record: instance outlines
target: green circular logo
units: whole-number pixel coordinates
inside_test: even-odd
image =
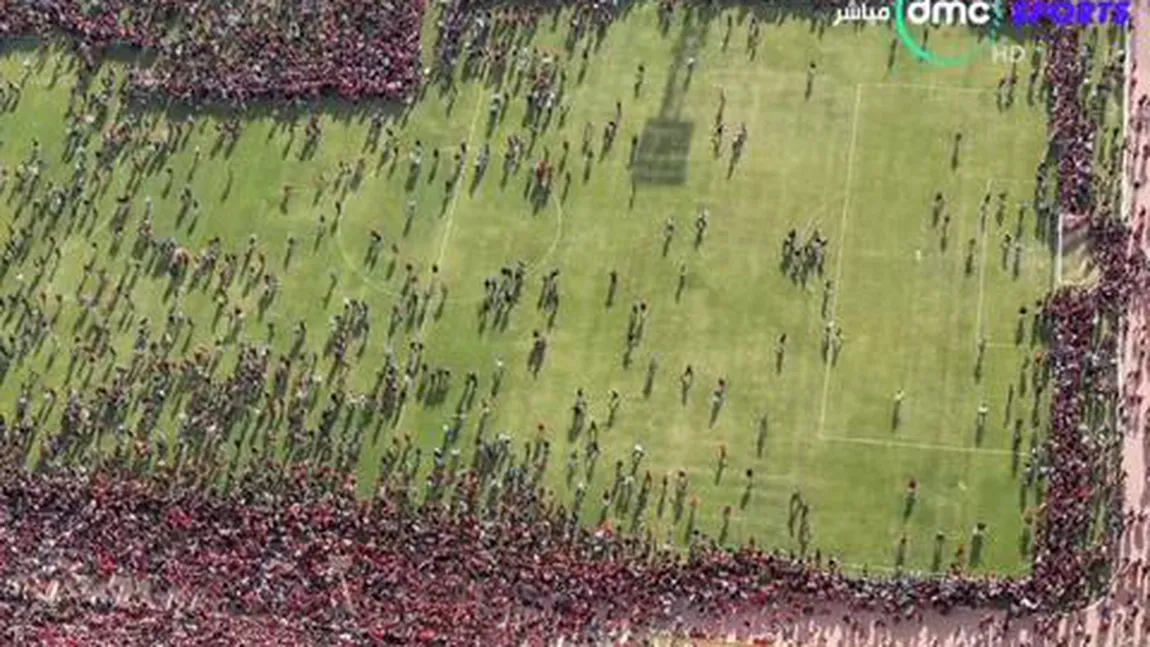
[[[977,55],[997,41],[1004,19],[1004,13],[1001,0],[995,0],[988,2],[992,7],[993,13],[987,27],[987,39],[957,54],[949,55],[929,50],[910,33],[906,18],[906,0],[895,0],[895,24],[898,35],[908,49],[921,60],[939,67],[952,67],[967,64]],[[961,0],[951,0],[950,5],[960,4]],[[924,0],[929,4],[930,0]]]

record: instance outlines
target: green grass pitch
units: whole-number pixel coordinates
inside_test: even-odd
[[[594,524],[615,466],[641,444],[656,485],[640,526],[682,544],[688,522],[656,507],[660,476],[681,469],[688,472],[700,530],[719,536],[724,505],[733,507],[725,541],[798,550],[797,532],[788,531],[788,503],[796,489],[810,506],[811,545],[855,568],[891,569],[901,537],[906,536],[906,569],[931,570],[936,532],[945,532],[944,563],[981,521],[989,534],[978,571],[1017,574],[1028,570],[1022,511],[1036,502],[1012,464],[1010,429],[1021,418],[1026,439],[1044,424],[1045,410],[1032,420],[1033,390],[1016,394],[1009,412],[1006,393],[1035,347],[1015,340],[1018,308],[1040,298],[1054,282],[1055,254],[1034,223],[1035,170],[1045,147],[1045,115],[1037,90],[1028,102],[1025,61],[1012,107],[999,109],[994,88],[1007,69],[984,56],[969,67],[942,71],[913,61],[886,27],[813,29],[801,16],[771,19],[753,59],[745,46],[749,13],[731,8],[707,18],[680,10],[664,35],[653,4],[639,4],[614,25],[581,72],[580,52],[564,52],[562,31],[546,18],[530,43],[557,57],[567,71],[566,116],[542,130],[524,168],[501,183],[501,158],[510,134],[526,136],[520,95],[493,129],[487,129],[492,86],[462,81],[451,99],[432,86],[395,131],[402,158],[393,166],[366,152],[366,173],[359,187],[332,187],[338,164],[360,158],[372,107],[319,106],[325,133],[313,158],[299,159],[303,123],[292,136],[265,107],[253,111],[232,154],[213,151],[216,116],[201,115],[188,144],[172,159],[174,189],[163,198],[164,173],[148,176],[138,195],[155,198],[155,230],[199,251],[214,237],[240,255],[252,234],[282,283],[282,293],[262,320],[254,315],[260,290],[233,286],[229,299],[248,313],[237,338],[288,350],[296,321],[309,324],[309,351],[318,351],[330,319],[350,297],[371,305],[372,335],[347,384],[352,391],[367,391],[389,345],[402,357],[410,340],[423,340],[428,364],[453,369],[454,387],[443,405],[408,404],[399,422],[363,450],[359,469],[367,489],[378,476],[380,452],[393,435],[408,430],[429,450],[438,444],[467,370],[477,371],[485,395],[497,358],[508,366],[503,388],[493,404],[488,433],[507,430],[521,447],[543,425],[553,447],[547,483],[565,504],[586,472],[566,480],[567,455],[587,438],[568,439],[574,394],[586,391],[604,452],[589,483],[584,517]],[[62,161],[64,113],[73,76],[67,55],[30,48],[12,48],[0,58],[0,75],[18,80],[26,63],[33,69],[15,111],[0,113],[0,160],[11,172],[29,153],[33,136],[44,145],[48,177],[63,183],[72,168]],[[100,202],[98,220],[66,236],[62,262],[33,288],[67,297],[52,338],[7,374],[0,391],[7,410],[27,378],[58,390],[98,386],[110,363],[63,386],[78,307],[81,267],[94,241],[106,260],[108,222],[127,175],[123,161]],[[426,279],[434,263],[448,292],[441,311],[388,340],[384,332],[408,262]],[[505,328],[478,329],[483,279],[518,261],[530,268],[524,296]],[[797,284],[780,271],[780,244],[790,228],[830,238],[825,275]],[[212,291],[190,290],[178,299],[197,324],[176,352],[222,343],[232,357],[238,340],[226,337],[227,318],[213,327]],[[536,208],[524,195],[535,159],[560,156],[563,139],[571,141],[571,188]],[[547,331],[546,315],[535,308],[541,275],[559,268],[561,304],[538,377],[525,369],[533,330]],[[465,140],[472,155],[490,141],[494,161],[474,187],[472,163],[457,190],[444,189],[452,152]],[[613,149],[585,167],[578,151],[585,123],[593,124],[595,146],[618,101],[623,104],[619,136]],[[136,315],[159,325],[168,311],[163,280],[145,276],[132,291]],[[646,330],[629,369],[622,362],[629,308],[639,300],[650,306]],[[434,180],[427,154],[420,178],[409,187],[407,153],[415,140],[444,153]],[[820,350],[828,317],[842,327],[845,342],[830,366]],[[363,262],[372,229],[399,246],[373,268]],[[121,362],[130,355],[135,325],[108,314]],[[719,158],[712,154],[710,136],[721,92],[725,95],[726,140]],[[934,192],[943,191],[951,219],[945,242],[930,217]],[[728,176],[731,134],[743,122],[750,133],[746,151]],[[4,223],[27,224],[28,210],[18,214],[10,179],[0,210]],[[1022,232],[1018,275],[1003,257],[1002,238]],[[722,376],[731,383],[727,401],[711,425],[711,390]],[[710,225],[699,249],[691,244],[699,206],[709,209]],[[180,219],[179,193],[187,183],[201,205]],[[471,449],[479,405],[468,412],[461,448]],[[608,390],[623,395],[616,421],[606,428]],[[975,439],[976,411],[983,400],[990,407],[986,433]],[[685,403],[680,400],[680,374],[689,363],[696,375]],[[330,224],[341,196],[345,215],[317,241],[318,217]],[[907,482],[919,481],[918,502],[904,518]],[[167,127],[167,112],[146,113],[158,139]],[[606,307],[609,270],[619,274],[618,298]],[[987,340],[982,376],[974,376],[979,337]],[[788,335],[782,369],[775,370],[776,338]],[[893,395],[905,391],[898,428],[892,426]],[[123,253],[102,263],[114,277],[127,263]],[[407,200],[419,205],[410,232],[403,232]],[[664,222],[677,225],[668,253],[662,254]],[[282,264],[289,235],[300,241],[290,266]],[[651,356],[659,357],[650,394],[643,391]],[[169,408],[160,428],[174,434],[178,410]],[[950,166],[954,133],[963,133],[957,167]],[[980,227],[980,202],[993,193],[985,230]],[[6,274],[5,293],[33,278]],[[634,165],[627,158],[632,134],[642,137]],[[715,470],[722,445],[730,458],[720,480]],[[639,96],[632,91],[639,63],[647,69]],[[1004,219],[994,217],[999,192],[1008,194]],[[932,43],[962,42],[965,36],[935,33]],[[968,240],[976,241],[972,272],[964,266]],[[824,319],[823,280],[835,282]],[[759,453],[758,421],[765,414],[769,425]],[[675,298],[681,264],[687,267],[685,290]],[[295,188],[285,211],[279,208],[285,184]],[[613,524],[628,528],[626,514],[612,510]],[[754,469],[754,485],[744,502],[747,469]],[[128,238],[143,211],[137,196]],[[726,16],[734,18],[733,35],[725,46]],[[808,96],[807,67],[818,62]]]

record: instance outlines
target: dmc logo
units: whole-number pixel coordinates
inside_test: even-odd
[[[923,61],[939,66],[948,67],[967,63],[976,55],[996,41],[1003,19],[1002,5],[1000,0],[913,0],[896,0],[895,11],[896,29],[900,38],[910,51]],[[911,34],[909,25],[922,26],[966,26],[984,29],[987,39],[957,53],[944,53],[933,51]]]
[[[1028,25],[1047,20],[1059,25],[1102,23],[1109,23],[1117,25],[1127,25],[1130,21],[1130,3],[1126,0],[1095,2],[1084,1],[1072,2],[1065,0],[1052,2],[1023,0],[1014,2],[1011,13],[1013,22],[1017,25]]]
[[[984,0],[976,0],[968,4],[958,0],[913,0],[906,6],[906,17],[909,22],[916,25],[970,25],[983,26],[988,24],[995,18],[992,14],[993,6]]]

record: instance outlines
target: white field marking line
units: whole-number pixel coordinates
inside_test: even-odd
[[[1000,185],[1005,184],[1011,186],[1021,185],[1025,188],[1033,189],[1034,181],[1020,178],[992,178],[994,182]],[[958,177],[964,180],[971,181],[981,180],[981,176],[965,173],[959,173]]]
[[[849,563],[837,562],[843,571],[860,573],[865,570],[872,575],[877,572],[885,574],[893,575],[901,571],[889,565],[881,564]],[[903,568],[900,573],[905,577],[917,577],[928,578],[943,577],[947,572],[942,570],[936,572],[921,568]],[[974,644],[987,644],[985,639],[986,631],[980,629],[968,635],[982,637]],[[944,555],[944,564],[947,563]]]
[[[443,260],[453,227],[455,213],[461,191],[466,182],[468,163],[464,159],[461,170],[453,187],[454,193],[445,215],[446,219],[445,228],[434,265],[439,266]],[[484,106],[486,94],[481,88],[472,120],[466,138],[468,150],[474,151],[472,144],[474,133]],[[414,400],[403,403],[404,405],[395,421],[393,428],[400,428],[406,414],[414,405]],[[415,338],[421,342],[429,318],[425,317],[416,331]]]
[[[861,99],[859,84],[855,84],[856,98],[853,114],[850,151],[853,157],[853,150],[859,112],[859,103]],[[801,485],[796,478],[800,470],[800,461],[791,461],[788,477],[789,486],[793,489],[797,488]],[[808,235],[809,231],[821,221],[821,216],[814,215],[807,223],[803,230],[803,236]],[[823,201],[819,205],[816,214],[820,214],[829,209],[828,201]],[[760,86],[753,86],[755,105],[759,106]],[[803,438],[797,438],[791,443],[793,447],[799,448],[803,446]],[[844,202],[849,195],[849,186],[845,186]],[[824,391],[822,403],[824,409],[828,392]],[[812,482],[809,476],[803,479],[803,484]],[[841,276],[841,262],[837,271]],[[848,177],[852,170],[848,165]],[[838,91],[838,86],[831,85]],[[844,231],[840,226],[840,234]],[[822,423],[820,419],[820,432]]]
[[[949,92],[984,93],[994,92],[995,90],[991,88],[972,88],[960,86],[932,84],[907,83],[891,82],[879,82],[877,83],[861,84],[869,87],[882,88],[896,88],[917,89],[930,91]]]
[[[370,273],[364,271],[354,263],[343,243],[341,232],[342,228],[336,233],[335,239],[337,248],[340,253],[345,265],[363,282],[370,287],[387,296],[396,297],[398,293],[389,288],[383,283],[371,277]],[[560,202],[552,196],[552,200],[557,211],[556,232],[548,248],[538,257],[526,265],[526,275],[530,276],[545,263],[557,248],[562,238],[563,230],[564,213]],[[469,305],[481,302],[484,298],[479,295],[475,298],[466,300],[456,300],[452,303],[464,305]]]
[[[976,317],[975,342],[977,348],[980,339],[983,335],[983,308],[985,289],[985,279],[986,267],[988,259],[987,248],[987,239],[989,227],[985,222],[984,216],[980,209],[979,220],[979,224],[982,229],[981,254],[981,258],[979,276],[979,285],[977,301],[977,313]],[[992,180],[988,179],[986,183],[986,187],[984,191],[984,196],[989,196],[992,185]],[[987,210],[989,210],[989,201],[987,204]]]
[[[447,210],[445,228],[437,255],[435,265],[440,265],[444,258],[453,228],[456,209],[463,188],[466,183],[468,160],[463,160],[461,169],[455,183],[453,196]],[[468,148],[474,155],[474,146],[472,146],[475,130],[485,103],[484,99],[486,95],[481,87],[479,97],[476,102],[474,113],[466,138]],[[419,333],[421,334],[423,326],[421,325]]]
[[[557,248],[562,238],[563,226],[563,210],[560,202],[552,193],[550,199],[557,210],[557,226],[556,233],[549,248],[539,257],[526,266],[525,276],[532,276],[534,272],[542,267],[543,263],[547,261]],[[466,305],[482,302],[482,297],[467,301],[457,301],[457,302]],[[637,397],[622,396],[622,402],[632,401],[637,402],[642,399]],[[526,339],[526,330],[522,339]]]
[[[846,179],[844,185],[844,196],[839,233],[839,251],[836,270],[829,307],[829,321],[834,321],[842,285],[841,281],[843,273],[846,250],[846,234],[849,217],[851,184],[853,179],[853,172],[863,84],[856,84],[856,89],[851,131],[851,139],[848,147]],[[828,346],[825,358],[825,367],[817,432],[817,437],[822,438],[826,415],[831,377],[833,351]]]
[[[557,211],[556,232],[551,243],[546,251],[527,265],[525,273],[528,277],[543,264],[557,248],[562,237],[564,214],[560,201],[552,193],[550,197]],[[363,271],[353,263],[342,242],[341,231],[337,231],[336,242],[345,263],[364,283],[389,296],[397,296],[397,293],[371,277],[369,273]],[[455,189],[449,211],[443,239],[437,257],[436,265],[441,265],[453,220],[455,208],[463,183],[461,182]],[[468,132],[466,141],[470,150],[475,129],[487,96],[481,86],[479,99]],[[484,297],[479,297],[466,301],[454,301],[458,304],[469,305],[481,302]],[[465,161],[464,170],[468,167]],[[459,181],[464,179],[461,174]]]
[[[1009,456],[1013,454],[1011,450],[928,443],[921,443],[883,439],[879,438],[839,436],[823,436],[818,439],[824,442],[833,442],[892,448],[915,449],[929,451],[945,451],[957,453],[994,455],[999,456]]]
[[[1057,213],[1057,235],[1056,254],[1054,260],[1054,288],[1055,290],[1062,285],[1064,245],[1064,238],[1063,234],[1064,226],[1064,213],[1060,208]],[[1123,116],[1123,121],[1126,121],[1125,110]],[[1128,88],[1124,88],[1124,97]],[[1128,31],[1127,36],[1132,32]],[[1124,78],[1123,83],[1127,82]]]
[[[551,193],[550,198],[556,209],[557,214],[556,233],[548,249],[539,257],[529,264],[525,272],[527,275],[531,275],[533,271],[538,269],[547,261],[557,248],[562,237],[563,231],[564,212],[559,199],[555,197],[554,193]]]
[[[716,471],[714,467],[686,467],[681,470],[689,477],[699,476],[701,478],[709,478],[713,480]],[[754,475],[754,481],[790,481],[794,478],[792,473],[782,473],[760,474],[756,471]],[[804,481],[810,483],[830,483],[830,481],[823,479],[812,479]],[[731,465],[728,461],[724,474],[729,473],[731,471]]]
[[[398,293],[389,288],[384,284],[372,278],[369,273],[362,270],[353,260],[343,243],[343,236],[341,232],[345,230],[341,226],[334,235],[335,245],[338,250],[346,268],[364,283],[380,293],[390,297],[397,297]]]
[[[871,573],[876,571],[889,574],[895,573],[898,570],[888,565],[882,564],[846,563],[838,562],[839,566],[845,571],[860,573],[864,571]],[[930,575],[928,572],[911,569],[902,569],[903,573],[909,575],[921,574]]]

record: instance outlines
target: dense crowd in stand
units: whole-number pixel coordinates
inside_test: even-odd
[[[112,475],[35,475],[8,469],[0,495],[5,531],[0,538],[1,619],[4,639],[44,644],[52,635],[129,645],[225,631],[249,644],[269,644],[296,635],[318,644],[378,642],[408,644],[542,644],[563,636],[602,639],[625,630],[674,629],[678,614],[722,615],[774,603],[812,604],[839,601],[856,606],[902,612],[908,607],[1001,604],[1024,595],[1024,584],[951,578],[939,580],[869,581],[844,577],[831,565],[806,564],[747,548],[733,554],[699,547],[686,561],[642,541],[578,529],[540,499],[519,495],[500,504],[497,513],[477,516],[476,488],[460,487],[447,506],[405,510],[386,494],[366,505],[355,498],[350,485],[324,487],[302,476],[241,484],[231,495],[217,496],[161,478],[144,482]]]
[[[1050,106],[1052,137],[1051,143],[1053,156],[1057,161],[1059,206],[1071,215],[1088,215],[1090,210],[1091,188],[1094,182],[1093,167],[1093,150],[1096,128],[1085,116],[1085,108],[1078,94],[1067,89],[1081,87],[1088,62],[1078,55],[1079,40],[1075,32],[1064,30],[1053,34],[1049,60],[1045,71],[1047,83],[1052,90]]]
[[[1092,544],[1088,534],[1095,530],[1092,514],[1100,499],[1109,503],[1122,488],[1120,473],[1120,435],[1087,433],[1088,424],[1117,402],[1117,329],[1104,329],[1124,315],[1130,290],[1144,270],[1143,256],[1130,256],[1127,227],[1109,207],[1101,207],[1090,218],[1092,255],[1101,272],[1100,282],[1091,288],[1065,288],[1055,293],[1044,308],[1051,321],[1048,353],[1042,360],[1053,379],[1051,427],[1048,448],[1050,466],[1037,536],[1037,551],[1031,583],[1035,597],[1058,607],[1083,598],[1089,579],[1107,564],[1121,529],[1121,507],[1109,511],[1107,541]],[[1058,153],[1058,208],[1062,214],[1081,214],[1094,207],[1091,199],[1094,126],[1090,122],[1078,94],[1086,69],[1075,30],[1058,30],[1051,35],[1046,73],[1050,90],[1052,146]]]
[[[0,14],[0,37],[68,36],[88,63],[94,64],[102,51],[111,46],[142,48],[149,61],[129,77],[129,88],[142,97],[163,97],[191,103],[212,102],[239,104],[252,100],[312,99],[334,95],[349,100],[410,98],[420,83],[420,39],[423,3],[419,1],[373,2],[366,0],[301,0],[294,2],[241,4],[163,0],[143,4],[122,0],[87,3],[74,0],[9,3]]]
[[[468,475],[453,483],[435,482],[442,497],[424,500],[409,493],[419,482],[394,481],[370,501],[356,500],[352,483],[333,473],[286,472],[272,465],[243,477],[225,493],[210,493],[169,469],[146,479],[113,469],[87,473],[59,467],[28,474],[11,457],[0,475],[0,638],[14,644],[145,644],[224,641],[233,644],[541,644],[563,636],[598,641],[627,630],[688,630],[689,616],[730,614],[775,604],[806,611],[828,603],[905,615],[964,606],[1006,609],[1017,614],[1079,605],[1106,574],[1122,524],[1118,434],[1095,433],[1117,396],[1115,322],[1145,275],[1145,258],[1129,251],[1129,228],[1093,193],[1094,129],[1077,93],[1085,70],[1075,31],[1054,32],[1046,66],[1058,176],[1057,210],[1085,218],[1100,281],[1093,288],[1063,288],[1043,304],[1041,318],[1047,349],[1033,360],[1051,386],[1053,414],[1042,470],[1045,496],[1037,517],[1034,574],[1026,579],[973,578],[956,571],[938,578],[871,579],[842,574],[832,559],[804,560],[745,547],[733,553],[699,541],[686,558],[643,538],[581,528],[572,514],[517,476],[501,490]],[[21,4],[0,16],[0,37],[60,33],[73,37],[85,52],[124,42],[154,52],[155,64],[135,71],[131,82],[139,92],[161,91],[181,99],[241,102],[256,98],[290,98],[332,93],[348,98],[408,96],[419,82],[419,3],[320,2],[320,20],[304,21],[306,6],[286,18],[258,12],[238,18],[221,5],[155,2],[149,14],[109,0],[94,14],[71,2]],[[463,43],[477,16],[467,0],[443,10],[437,51],[446,65],[468,50]],[[595,3],[584,14],[592,24],[609,16],[613,5]]]

